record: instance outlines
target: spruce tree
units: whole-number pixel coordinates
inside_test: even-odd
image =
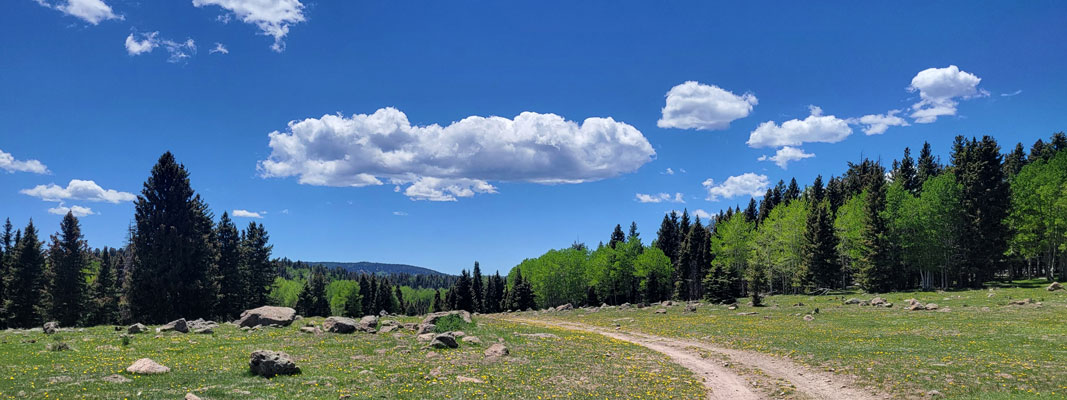
[[[885,189],[884,180],[875,178],[867,188],[867,201],[865,205],[866,224],[861,234],[862,254],[857,263],[857,281],[864,290],[875,293],[887,292],[892,290],[893,277],[891,251],[888,236],[888,227],[882,212],[885,208]]]
[[[672,211],[665,215],[658,230],[655,245],[666,254],[673,264],[677,261],[677,254],[680,243],[678,228],[678,215],[676,211]]]
[[[218,256],[217,262],[219,275],[218,288],[219,292],[217,310],[218,315],[227,320],[234,319],[243,309],[259,306],[245,301],[249,293],[248,285],[245,281],[246,275],[242,270],[242,243],[240,234],[228,214],[224,211],[214,232]]]
[[[836,239],[833,223],[829,208],[829,203],[825,198],[825,192],[822,187],[822,179],[819,175],[813,184],[811,201],[804,233],[804,252],[802,258],[807,280],[816,288],[829,288],[836,287],[836,283],[840,273],[840,267],[837,262]]]
[[[9,267],[13,253],[13,227],[8,217],[5,222],[2,235],[0,233],[0,312],[3,312],[3,305],[7,297],[5,293],[5,277],[9,275]],[[0,329],[5,328],[3,315],[0,315]]]
[[[791,180],[788,187],[785,191],[782,196],[782,200],[785,204],[800,197],[800,191],[799,187],[795,178],[791,178]]]
[[[757,222],[761,222],[767,218],[772,210],[776,206],[773,202],[772,198],[773,194],[772,189],[768,188],[762,199],[760,203],[759,209],[757,217]]]
[[[92,322],[93,325],[112,324],[119,322],[120,317],[119,312],[119,299],[120,289],[118,284],[114,266],[115,262],[111,256],[112,250],[104,247],[101,255],[100,264],[100,268],[91,288]]]
[[[472,286],[470,274],[466,270],[462,270],[460,277],[449,292],[454,293],[453,298],[452,310],[473,311]]]
[[[632,221],[630,226],[629,229],[626,240],[628,241],[636,239],[640,239],[639,238],[640,235],[638,231],[636,222]]]
[[[362,306],[362,297],[358,287],[350,290],[345,299],[345,305],[344,312],[345,316],[353,318],[359,318],[365,315]]]
[[[38,308],[41,298],[41,292],[44,287],[45,256],[42,250],[42,244],[39,240],[37,231],[31,219],[25,229],[16,234],[17,239],[11,259],[7,275],[3,277],[6,290],[6,297],[3,307],[3,314],[6,318],[5,322],[8,327],[25,328],[37,325],[41,322],[41,315]]]
[[[444,311],[444,306],[442,302],[441,293],[439,288],[435,292],[433,300],[431,306],[431,312],[437,312]]]
[[[247,299],[246,308],[252,308],[267,305],[269,301],[269,294],[278,272],[270,259],[273,245],[269,245],[269,236],[262,224],[251,222],[244,232],[241,249],[242,271],[241,275],[245,286],[244,292]]]
[[[48,253],[50,261],[46,270],[45,289],[42,298],[46,299],[48,319],[56,320],[62,326],[72,326],[80,324],[89,310],[87,306],[88,302],[85,271],[88,265],[88,247],[80,230],[80,224],[72,212],[68,212],[63,218],[59,235],[53,235]]]
[[[915,163],[910,154],[910,148],[906,147],[905,146],[904,155],[894,175],[894,181],[900,181],[904,189],[916,195],[921,190],[922,182],[919,181],[918,174]]]
[[[924,183],[929,179],[940,174],[941,170],[941,167],[938,161],[932,154],[931,147],[928,142],[924,142],[918,161],[917,174],[916,178],[920,187]]]
[[[616,248],[617,244],[625,242],[625,235],[621,228],[621,225],[617,224],[611,236],[608,246],[612,248],[612,249]]]
[[[171,153],[167,152],[161,156],[151,173],[135,203],[135,229],[133,238],[134,262],[129,271],[127,299],[132,318],[145,323],[158,323],[180,318],[212,317],[216,294],[214,288],[214,277],[210,276],[214,261],[211,218],[206,205],[190,186],[188,173],[184,166],[177,163]]]
[[[484,299],[484,293],[485,293],[482,275],[480,269],[479,263],[476,261],[474,264],[471,286],[472,308],[470,311],[475,312],[485,312],[483,307]]]
[[[957,181],[962,187],[961,202],[965,220],[964,226],[960,230],[960,243],[965,284],[975,288],[994,277],[994,273],[1001,267],[1010,231],[1005,223],[1010,205],[1010,188],[1004,177],[1000,149],[996,142],[990,136],[986,136],[980,141],[973,139],[967,141],[957,136],[957,143],[962,142],[953,155],[953,163]]]
[[[1015,149],[1005,157],[1003,168],[1005,178],[1009,180],[1019,173],[1027,163],[1026,153],[1021,142],[1016,145]]]
[[[361,309],[364,314],[367,315],[373,314],[375,292],[373,289],[372,283],[366,274],[361,274],[359,280],[359,288],[358,290],[360,294],[361,304]]]
[[[1045,145],[1044,141],[1042,139],[1038,139],[1031,147],[1030,152],[1028,156],[1028,162],[1034,162],[1040,160],[1049,160],[1051,153],[1051,147]]]
[[[754,223],[758,221],[758,210],[757,203],[755,198],[750,198],[750,201],[747,206],[744,212],[744,215],[747,220]]]
[[[330,308],[325,289],[326,285],[325,277],[322,271],[317,269],[310,273],[301,292],[298,297],[296,308],[305,317],[315,316],[325,317],[330,315]]]
[[[393,314],[398,312],[400,307],[399,308],[398,300],[393,291],[391,283],[387,279],[383,278],[378,281],[378,287],[376,293],[375,300],[376,304],[374,314],[379,314],[382,310],[389,314]]]
[[[394,286],[394,294],[397,301],[398,306],[397,312],[406,311],[407,307],[404,299],[402,289],[401,291],[401,286],[397,285],[398,286]]]
[[[703,293],[703,280],[710,266],[710,257],[709,240],[706,232],[698,217],[691,227],[683,243],[681,253],[677,267],[679,278],[675,283],[675,297],[681,300],[690,300],[699,299]]]

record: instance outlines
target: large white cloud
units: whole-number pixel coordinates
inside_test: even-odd
[[[875,135],[885,133],[890,126],[909,126],[908,122],[897,115],[902,110],[891,110],[884,114],[876,114],[866,115],[850,121],[856,123],[865,125],[863,130],[866,135]]]
[[[769,181],[767,176],[749,172],[741,175],[728,177],[722,184],[716,184],[710,177],[701,184],[707,189],[708,195],[707,200],[712,201],[718,201],[724,198],[731,198],[744,195],[755,197],[762,196],[768,187]]]
[[[641,203],[660,203],[664,202],[675,203],[685,203],[683,193],[675,193],[673,196],[669,193],[647,194],[641,193],[636,193],[635,200]]]
[[[918,90],[921,100],[913,105],[911,117],[918,123],[933,123],[938,117],[955,115],[957,111],[958,99],[966,99],[989,96],[988,92],[977,87],[981,79],[975,75],[961,70],[954,64],[944,68],[929,68],[920,72],[913,78],[908,90],[913,92]]]
[[[30,172],[40,174],[46,174],[50,173],[47,167],[39,161],[34,159],[26,160],[18,160],[11,154],[0,150],[0,168],[10,173],[17,172]]]
[[[103,21],[113,19],[120,20],[125,19],[120,15],[115,14],[112,8],[102,0],[68,0],[51,2],[47,0],[35,0],[39,5],[57,10],[67,15],[81,19],[91,24],[96,25]]]
[[[72,179],[65,188],[54,184],[44,185],[39,185],[33,188],[20,190],[20,193],[39,198],[46,201],[52,201],[61,202],[67,200],[83,200],[99,202],[107,202],[115,204],[122,202],[135,200],[136,196],[131,193],[118,191],[110,189],[104,189],[92,180],[84,180]]]
[[[760,157],[757,161],[774,161],[781,169],[786,169],[789,162],[815,157],[815,154],[805,153],[802,149],[790,146],[786,146],[776,151],[775,156],[769,156],[765,155]]]
[[[284,50],[285,44],[283,40],[288,33],[290,26],[305,21],[303,13],[304,5],[298,0],[192,0],[194,7],[201,7],[214,5],[224,8],[246,23],[253,24],[259,28],[263,35],[274,37],[274,42],[271,48],[278,53]]]
[[[832,115],[823,115],[822,109],[816,106],[809,106],[811,115],[802,120],[795,119],[786,121],[779,125],[772,121],[764,122],[751,132],[747,145],[755,148],[764,147],[795,146],[810,142],[837,143],[848,137],[852,132],[847,121]]]
[[[758,101],[754,94],[746,93],[740,96],[714,85],[707,85],[692,81],[687,81],[670,89],[666,96],[666,104],[662,110],[662,116],[656,125],[662,128],[672,128],[706,130],[718,130],[727,129],[732,121],[748,116]]]
[[[73,214],[76,217],[83,217],[88,215],[92,215],[97,214],[91,210],[91,208],[75,205],[69,207],[62,205],[60,205],[47,210],[49,213],[59,215],[65,215],[69,212]]]
[[[403,192],[413,199],[450,201],[480,193],[494,193],[497,189],[488,182],[578,183],[603,179],[634,171],[654,158],[655,152],[643,134],[634,127],[610,118],[589,118],[581,123],[566,120],[558,115],[524,112],[513,118],[472,116],[448,125],[413,126],[402,111],[392,108],[382,108],[371,114],[357,114],[350,117],[331,115],[290,122],[287,132],[269,133],[271,156],[257,165],[264,177],[297,177],[301,184],[332,186],[353,186],[382,185],[384,180],[396,185],[409,185]]]

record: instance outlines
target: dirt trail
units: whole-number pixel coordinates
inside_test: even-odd
[[[770,377],[783,380],[793,385],[801,397],[815,399],[875,400],[885,398],[853,387],[849,379],[827,372],[812,370],[785,359],[754,352],[724,348],[700,342],[661,337],[639,333],[614,331],[584,324],[551,320],[520,318],[503,318],[508,321],[594,333],[636,344],[664,354],[680,365],[694,372],[697,376],[705,378],[704,385],[708,391],[708,399],[722,399],[735,400],[772,398],[768,394],[759,392],[751,386],[745,377],[723,365],[722,361],[704,358],[695,348],[720,355],[736,365],[759,370]]]

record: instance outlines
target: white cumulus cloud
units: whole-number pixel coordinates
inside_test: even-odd
[[[707,201],[718,201],[725,198],[731,198],[739,196],[746,195],[753,197],[758,197],[763,195],[769,184],[768,176],[749,172],[741,175],[728,177],[723,183],[717,184],[710,178],[701,183],[706,189],[708,193]]]
[[[904,118],[897,116],[902,110],[891,110],[884,114],[876,114],[866,115],[849,122],[858,123],[866,126],[862,129],[866,135],[875,135],[885,133],[890,126],[910,126]]]
[[[111,189],[104,189],[92,180],[86,180],[72,179],[65,188],[54,184],[44,185],[38,185],[33,188],[20,190],[20,193],[39,198],[46,201],[50,201],[61,202],[67,200],[82,200],[98,202],[106,202],[116,204],[121,202],[132,201],[136,199],[135,195],[131,193],[118,191]]]
[[[810,153],[805,153],[802,149],[789,146],[785,146],[777,151],[774,156],[769,156],[765,155],[758,158],[758,161],[774,161],[781,169],[786,169],[789,162],[815,157],[815,155]]]
[[[662,128],[671,128],[705,130],[718,130],[727,129],[732,121],[748,116],[759,101],[753,93],[738,95],[714,85],[708,85],[693,81],[687,81],[670,89],[666,96],[666,104],[662,110],[662,116],[656,125]]]
[[[39,161],[34,159],[26,160],[18,160],[11,154],[0,150],[0,168],[10,173],[19,172],[28,172],[40,174],[49,174],[50,172],[46,166]]]
[[[140,34],[141,40],[136,39],[135,34],[131,33],[125,40],[125,46],[129,55],[134,56],[146,53],[149,53],[159,45],[158,32],[147,32],[149,33]]]
[[[123,16],[115,14],[112,8],[102,0],[69,0],[52,2],[45,0],[34,0],[40,5],[49,8],[57,10],[67,15],[81,19],[93,25],[96,25],[103,21],[112,19],[123,20]]]
[[[59,215],[66,215],[68,212],[71,213],[76,217],[82,217],[96,214],[90,208],[81,206],[75,205],[68,207],[63,205],[59,205],[59,206],[47,209],[49,213]]]
[[[795,119],[786,121],[779,125],[772,121],[764,122],[751,132],[747,145],[754,148],[765,147],[796,146],[810,142],[837,143],[848,137],[852,132],[847,121],[832,115],[824,115],[820,107],[812,105],[810,109],[810,115],[802,120]]]
[[[609,178],[634,171],[654,158],[655,152],[643,134],[634,127],[610,118],[588,118],[582,123],[566,120],[558,115],[524,112],[513,118],[471,116],[445,126],[435,125],[413,126],[402,111],[392,108],[382,108],[371,114],[357,114],[350,117],[331,115],[290,122],[287,132],[276,131],[269,134],[270,157],[258,163],[258,169],[263,177],[297,177],[300,184],[356,187],[391,183],[398,193],[405,184],[404,194],[416,200],[450,201],[480,193],[496,193],[496,188],[488,182],[578,183]]]
[[[303,13],[304,5],[298,0],[192,0],[194,7],[218,6],[232,13],[243,22],[256,25],[263,35],[274,37],[274,42],[271,48],[277,52],[283,51],[285,46],[283,39],[288,34],[290,26],[305,21],[305,17]],[[229,18],[227,13],[220,21],[228,22]]]
[[[231,215],[235,217],[250,218],[263,218],[263,214],[266,212],[254,212],[242,209],[236,209],[231,212]]]
[[[675,193],[673,196],[669,193],[648,194],[638,193],[635,196],[636,201],[643,203],[660,203],[664,202],[673,203],[685,203],[683,193]]]
[[[975,75],[961,70],[954,64],[944,68],[929,68],[920,72],[913,78],[908,90],[913,92],[918,91],[921,100],[913,105],[911,117],[918,123],[931,123],[941,116],[947,116],[956,115],[959,99],[966,99],[989,96],[988,92],[977,87],[981,79]]]

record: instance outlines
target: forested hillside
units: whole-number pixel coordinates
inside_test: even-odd
[[[1065,260],[1067,237],[1067,136],[1056,132],[1048,142],[1039,139],[1027,150],[1020,142],[1005,153],[992,137],[955,139],[947,164],[935,157],[929,143],[923,145],[916,160],[908,148],[887,166],[876,160],[865,159],[849,164],[840,176],[819,177],[802,189],[795,179],[769,188],[761,199],[723,210],[707,221],[683,211],[665,215],[654,239],[646,243],[633,223],[626,234],[618,224],[607,241],[591,249],[580,243],[520,262],[508,275],[507,291],[532,291],[533,300],[515,303],[506,294],[500,307],[512,310],[573,304],[590,305],[653,302],[669,299],[731,302],[748,295],[757,306],[764,294],[822,293],[853,286],[872,293],[919,289],[977,288],[990,281],[1040,277],[1067,280]],[[453,297],[484,297],[485,286],[465,284],[462,277],[452,289]]]

